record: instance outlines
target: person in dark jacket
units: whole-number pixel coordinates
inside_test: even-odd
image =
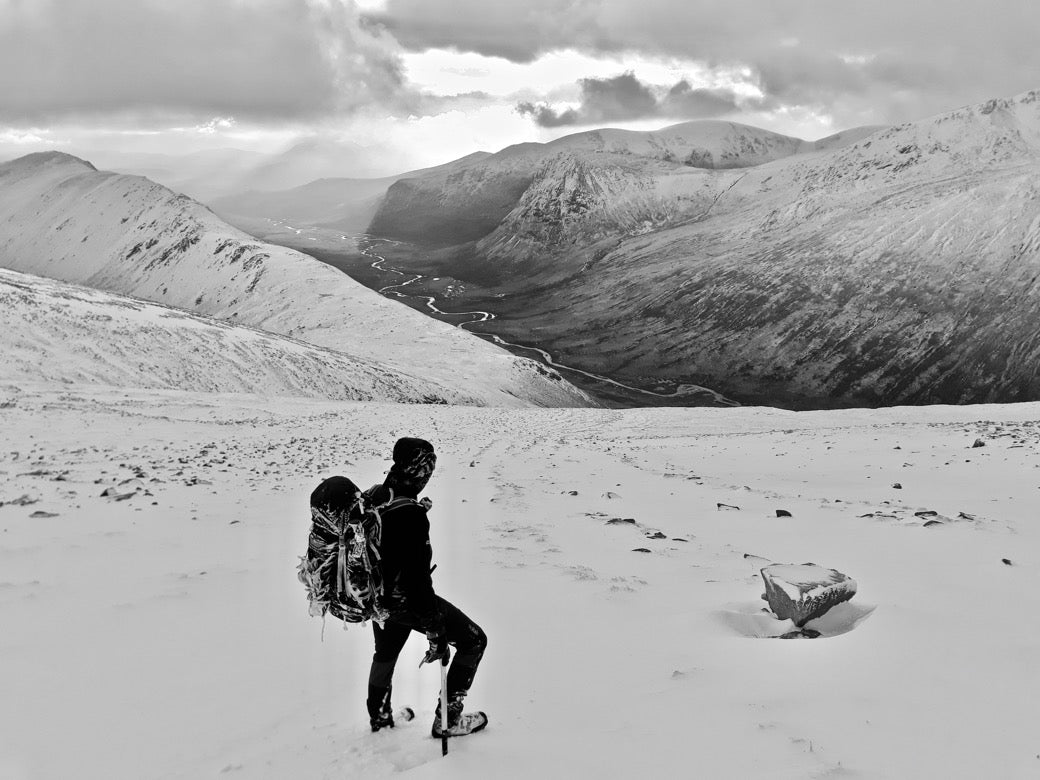
[[[488,640],[481,628],[456,607],[435,593],[432,582],[432,558],[427,511],[432,505],[427,498],[420,501],[398,503],[383,512],[380,550],[384,593],[383,605],[390,616],[381,624],[373,623],[375,649],[370,674],[367,704],[372,730],[394,725],[391,706],[392,676],[399,655],[411,631],[424,632],[430,645],[422,663],[435,663],[449,657],[449,644],[457,650],[447,673],[448,731],[442,732],[439,701],[432,731],[434,736],[461,736],[485,728],[488,719],[483,712],[463,713],[463,700],[470,688]],[[401,497],[416,499],[431,477],[436,463],[433,445],[422,439],[405,437],[397,441],[393,450],[393,465],[385,481],[371,497],[377,504]]]

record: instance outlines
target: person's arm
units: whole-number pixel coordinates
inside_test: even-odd
[[[408,512],[409,516],[399,518],[399,527],[407,531],[402,538],[399,585],[410,610],[418,616],[426,633],[442,633],[444,617],[433,588],[431,573],[432,549],[429,536],[429,521],[424,508],[409,508],[400,512]]]

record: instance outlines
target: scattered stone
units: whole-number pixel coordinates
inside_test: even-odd
[[[722,509],[731,510],[740,510],[739,506],[724,504],[726,503],[717,503],[717,510],[724,510]]]
[[[765,584],[766,592],[763,596],[776,616],[782,620],[791,619],[799,629],[808,621],[823,615],[833,607],[852,598],[857,590],[857,583],[846,575],[833,569],[827,569],[812,563],[799,565],[774,564],[761,569],[760,573]]]
[[[230,525],[236,524],[242,522],[239,520],[233,520],[229,522],[229,526]]]
[[[649,553],[653,552],[649,549],[645,548],[640,547],[642,548],[634,548],[632,551],[634,552],[645,553]]]
[[[604,495],[605,498],[609,499],[613,499],[620,498],[619,494],[609,491],[607,491]]]
[[[0,502],[0,506],[8,505],[19,506],[28,506],[39,502],[40,499],[31,497],[27,494],[24,494],[20,497],[7,502]]]
[[[651,534],[649,533],[645,534],[647,538],[654,539],[665,539],[668,537],[663,533],[658,531]]]
[[[980,438],[976,438],[971,448],[976,448],[985,447],[986,443]]]
[[[567,491],[567,495],[575,496],[579,495],[578,491],[574,490]]]
[[[1006,565],[1009,566],[1013,565],[1011,560],[1006,558],[1002,558],[1002,562]]]
[[[745,553],[742,557],[754,565],[761,567],[770,565],[772,562],[768,559],[756,555]]]
[[[60,516],[56,513],[47,512],[42,510],[37,510],[30,514],[30,518],[38,518],[38,519],[59,517]]]
[[[126,492],[120,492],[114,487],[108,487],[101,493],[101,497],[111,498],[115,501],[122,501],[127,500],[136,495],[137,491],[133,490]]]
[[[923,527],[929,527],[933,526],[942,525],[942,521],[936,520],[930,520],[924,523]]]
[[[789,511],[781,509],[777,509],[775,512],[777,517],[792,517],[792,515]]]
[[[672,540],[674,541],[688,543],[689,541],[688,539],[676,537],[673,537]]]
[[[918,517],[935,517],[939,514],[935,511],[931,510],[925,510],[921,511],[917,511],[913,514]]]
[[[612,518],[608,520],[607,519],[606,524],[636,524],[636,520],[633,518]]]
[[[812,639],[817,638],[822,635],[820,632],[813,629],[804,628],[798,630],[789,632],[779,636],[782,639],[792,639],[807,638]]]
[[[892,488],[895,489],[902,489],[903,487],[900,483],[896,482],[898,483],[893,483]]]
[[[977,519],[976,516],[969,513],[963,512],[959,512],[958,515],[959,518],[973,521]]]

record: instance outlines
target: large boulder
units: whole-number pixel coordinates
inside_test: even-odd
[[[800,628],[810,620],[820,617],[833,607],[852,598],[857,590],[857,583],[846,575],[833,569],[827,569],[812,563],[800,564],[774,564],[761,569],[766,591],[763,597],[779,619],[790,619]]]

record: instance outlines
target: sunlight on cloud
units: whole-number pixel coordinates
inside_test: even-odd
[[[610,56],[593,57],[573,50],[562,50],[548,53],[529,63],[517,63],[501,58],[443,49],[433,49],[420,53],[405,53],[402,58],[407,77],[417,87],[438,94],[451,94],[478,91],[500,96],[520,94],[546,95],[552,93],[564,98],[570,93],[577,94],[577,82],[584,78],[608,78],[631,71],[643,82],[670,86],[685,78],[698,87],[716,88],[729,87],[739,94],[753,96],[757,89],[750,81],[752,74],[748,68],[724,66],[711,68],[700,62],[675,58],[653,57],[630,53],[614,57]]]

